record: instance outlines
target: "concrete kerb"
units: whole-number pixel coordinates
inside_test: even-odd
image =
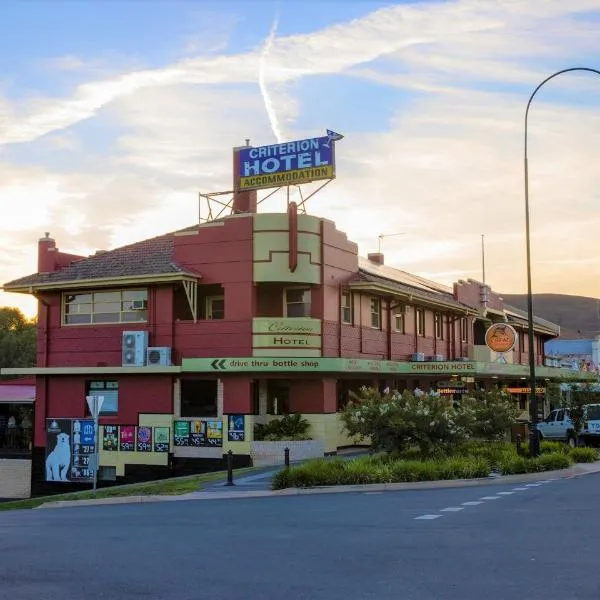
[[[600,472],[600,461],[593,463],[580,463],[567,469],[527,474],[470,479],[415,482],[405,483],[367,484],[317,487],[313,488],[290,488],[274,491],[251,491],[193,492],[188,494],[168,496],[160,495],[130,496],[81,500],[49,502],[39,506],[35,509],[45,509],[90,506],[99,505],[132,504],[167,502],[193,500],[210,500],[242,498],[280,497],[304,495],[379,492],[391,492],[476,487],[507,484],[506,485],[552,479],[565,479],[587,475]]]

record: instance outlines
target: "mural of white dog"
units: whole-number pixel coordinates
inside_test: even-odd
[[[65,433],[59,433],[56,438],[56,446],[46,459],[46,481],[68,481],[67,474],[70,465],[71,459],[70,436]]]

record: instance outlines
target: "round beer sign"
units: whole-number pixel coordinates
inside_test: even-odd
[[[509,325],[501,323],[495,323],[487,329],[485,337],[486,345],[493,351],[499,353],[506,353],[512,350],[516,344],[518,335],[515,329]]]

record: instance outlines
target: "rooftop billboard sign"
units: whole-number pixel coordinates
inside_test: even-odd
[[[326,136],[259,147],[243,147],[239,153],[239,170],[238,174],[239,190],[245,191],[297,185],[322,180],[331,180],[335,178],[335,142],[341,140],[344,136],[328,129]]]

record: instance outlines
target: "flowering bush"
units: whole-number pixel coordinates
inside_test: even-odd
[[[341,414],[344,426],[350,435],[371,439],[375,450],[399,453],[413,446],[418,446],[421,455],[430,455],[434,450],[446,448],[475,437],[498,440],[515,420],[518,412],[515,403],[501,391],[479,392],[458,402],[433,392],[425,393],[419,390],[399,392],[395,391],[381,394],[375,389],[363,387],[358,394],[351,394],[351,400]]]
[[[507,391],[500,389],[493,389],[488,391],[480,390],[468,397],[461,400],[461,404],[470,406],[473,411],[474,420],[471,435],[477,438],[496,441],[503,439],[507,431],[516,421],[520,411],[517,404]]]

